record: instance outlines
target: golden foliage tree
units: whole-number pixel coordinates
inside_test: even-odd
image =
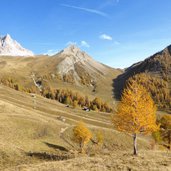
[[[89,142],[92,137],[92,134],[90,130],[86,127],[85,123],[81,122],[80,122],[74,127],[73,131],[74,135],[74,137],[73,137],[75,141],[76,141],[79,145],[82,153],[84,150],[85,145]]]
[[[133,141],[134,155],[137,155],[137,134],[147,134],[155,131],[158,130],[158,126],[156,124],[156,108],[152,99],[150,95],[145,88],[133,80],[132,83],[129,83],[126,88],[123,92],[122,96],[121,101],[118,105],[117,112],[115,116],[113,116],[113,122],[118,130],[121,131],[125,132],[130,133],[133,135]]]
[[[146,73],[139,73],[141,74],[137,74],[131,77],[127,80],[127,83],[132,83],[130,82],[135,81],[143,86],[150,92],[153,99],[159,108],[164,109],[171,109],[171,91],[169,87],[169,82],[167,81],[162,77],[163,78],[157,78],[159,77],[152,76]]]

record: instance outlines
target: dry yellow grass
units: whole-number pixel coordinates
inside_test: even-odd
[[[114,152],[110,152],[110,154],[102,155],[104,156],[88,157],[81,157],[64,161],[52,162],[48,162],[35,165],[23,165],[9,170],[13,171],[17,171],[15,170],[22,171],[69,171],[67,170],[74,171],[80,171],[78,170],[85,171],[170,171],[171,169],[171,154],[167,153],[169,154],[159,152],[149,151],[141,152],[139,156],[135,157],[136,156],[132,156],[127,152],[116,151]]]
[[[143,164],[145,164],[144,168],[148,170],[149,168],[164,169],[168,171],[170,159],[170,153],[149,151],[149,144],[148,140],[141,137],[139,139],[139,147],[141,150],[139,157],[135,158],[131,155],[133,153],[128,149],[132,149],[132,137],[118,132],[114,130],[110,122],[110,115],[105,113],[90,112],[86,112],[79,109],[66,108],[65,106],[55,101],[49,100],[37,95],[34,101],[30,94],[22,93],[0,85],[0,166],[1,170],[41,170],[48,170],[46,171],[54,170],[125,170],[129,167],[130,168],[135,171],[138,167],[143,168]],[[99,130],[103,132],[104,136],[104,146],[99,152],[95,149],[91,148],[91,144],[88,145],[88,156],[79,156],[77,153],[76,158],[73,158],[73,154],[64,149],[74,149],[60,137],[60,133],[61,129],[67,128],[63,135],[65,139],[70,140],[73,126],[80,120],[85,121],[94,134]],[[72,158],[64,161],[52,161],[55,160],[62,159],[61,156],[65,159]],[[65,122],[60,120],[59,116],[65,117]],[[144,153],[143,150],[147,150]]]

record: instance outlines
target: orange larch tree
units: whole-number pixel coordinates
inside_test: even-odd
[[[112,120],[117,129],[124,132],[131,133],[133,136],[133,141],[134,155],[137,155],[137,134],[146,134],[151,133],[157,130],[158,130],[158,126],[156,124],[156,107],[150,95],[144,87],[139,84],[136,83],[138,82],[133,81],[133,82],[128,84],[126,88],[124,90],[122,96],[121,101],[118,105],[116,114],[112,117]]]
[[[73,138],[79,145],[82,153],[84,152],[84,148],[85,144],[86,144],[91,140],[92,136],[92,134],[90,130],[89,130],[84,122],[80,122],[74,127],[73,132],[74,136]]]

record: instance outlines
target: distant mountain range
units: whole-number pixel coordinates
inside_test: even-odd
[[[96,61],[85,52],[84,52],[74,45],[69,46],[55,55],[50,57],[46,55],[41,55],[37,57],[28,57],[35,55],[30,51],[22,48],[20,44],[15,41],[8,35],[0,39],[0,62],[0,81],[3,83],[7,83],[10,78],[12,82],[21,85],[25,90],[32,89],[36,92],[37,91],[34,84],[33,79],[41,84],[45,88],[63,88],[75,90],[90,96],[98,96],[111,103],[113,103],[113,99],[119,100],[121,96],[122,91],[131,77],[145,86],[151,93],[154,99],[161,109],[166,108],[170,110],[171,108],[171,46],[166,47],[165,49],[151,56],[143,61],[136,63],[124,70],[112,68]],[[26,56],[29,58],[24,58],[20,56]],[[15,58],[10,56],[16,56]]]
[[[122,70],[112,68],[101,63],[96,61],[85,52],[80,49],[75,45],[71,45],[54,55],[55,56],[42,55],[31,57],[33,54],[29,53],[24,54],[22,53],[19,54],[11,52],[5,53],[1,51],[0,64],[0,82],[6,85],[11,85],[12,84],[19,85],[25,91],[33,91],[38,93],[39,90],[36,88],[33,79],[37,82],[41,83],[41,86],[48,89],[49,87],[54,88],[71,89],[75,91],[78,91],[84,94],[92,97],[97,96],[102,98],[106,101],[113,103],[112,97],[113,89],[112,85],[113,83],[113,79],[122,73]],[[8,51],[4,48],[9,46],[9,44],[16,44],[16,42],[11,39],[9,35],[8,35],[3,38],[4,42],[9,42],[7,46],[3,45],[3,51]]]

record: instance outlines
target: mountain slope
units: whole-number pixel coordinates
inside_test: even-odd
[[[24,48],[17,42],[11,38],[9,34],[7,34],[7,35],[1,38],[0,36],[0,56],[34,56],[33,52],[31,52],[31,51]]]
[[[59,52],[56,56],[55,54],[54,58],[58,58],[59,62],[56,66],[56,71],[61,77],[64,81],[72,83],[80,84],[91,85],[98,80],[99,77],[105,77],[111,69],[111,68],[100,63],[96,61],[87,54],[74,45],[72,45]]]
[[[155,54],[141,62],[134,64],[130,67],[126,69],[124,73],[120,75],[114,80],[115,92],[115,97],[119,99],[122,92],[122,91],[125,86],[127,81],[131,81],[131,77],[142,84],[147,87],[147,88],[151,93],[154,99],[157,103],[163,103],[160,105],[165,105],[160,108],[169,108],[171,109],[171,62],[171,45],[170,45],[163,50]]]
[[[157,53],[146,59],[142,62],[137,63],[126,69],[126,73],[130,75],[134,72],[134,73],[147,72],[154,74],[157,74],[159,76],[164,76],[162,75],[166,74],[168,78],[169,77],[171,76],[171,45],[170,45],[163,50]]]
[[[22,57],[9,57],[11,56],[0,57],[0,80],[3,84],[8,85],[13,84],[17,84],[24,90],[29,91],[30,89],[38,93],[39,91],[36,87],[33,80],[40,83],[43,88],[56,88],[69,89],[80,92],[91,97],[97,96],[111,103],[113,100],[111,96],[112,94],[112,80],[123,72],[120,70],[114,69],[104,65],[96,61],[84,52],[75,46],[70,46],[57,54],[51,57],[47,56],[40,56],[24,58]]]
[[[138,137],[139,154],[136,158],[131,155],[132,151],[132,136],[114,130],[110,120],[111,115],[106,113],[92,112],[86,112],[79,109],[66,108],[65,106],[55,101],[49,100],[40,96],[33,97],[29,94],[17,91],[4,86],[0,85],[0,120],[1,124],[0,145],[0,170],[12,171],[21,170],[60,170],[82,170],[127,170],[128,167],[134,170],[169,170],[170,166],[171,157],[168,156],[168,152],[149,150],[149,140],[142,137]],[[89,128],[94,132],[92,133],[102,132],[104,136],[104,145],[102,149],[89,143],[88,147],[90,156],[82,155],[77,154],[73,147],[68,144],[66,140],[67,140],[73,145],[77,147],[75,143],[72,140],[72,128],[80,120],[85,122]],[[64,139],[60,135],[62,130],[66,130],[63,134]],[[60,120],[62,116],[66,121]],[[76,157],[73,159],[73,151]],[[62,151],[65,149],[72,151]],[[144,162],[146,163],[144,167]]]

